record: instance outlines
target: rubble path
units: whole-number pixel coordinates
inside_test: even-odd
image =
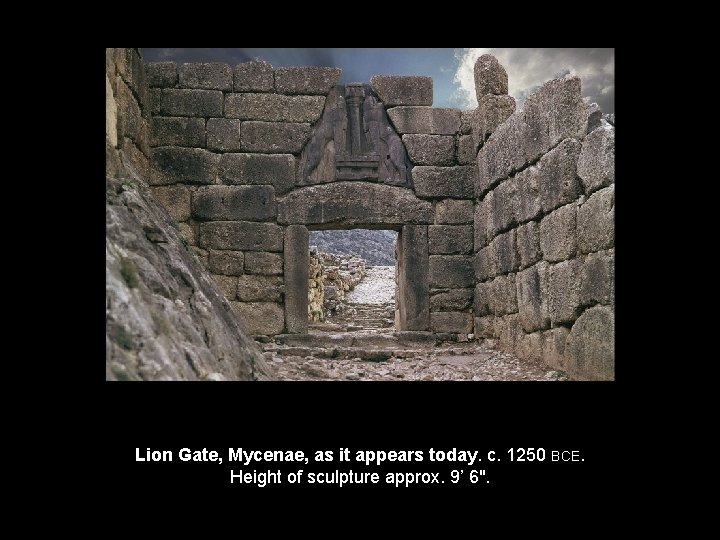
[[[523,362],[511,354],[496,350],[494,339],[469,342],[443,342],[428,332],[395,332],[391,319],[383,318],[391,316],[395,302],[395,268],[391,266],[369,267],[366,277],[347,295],[348,313],[323,323],[311,323],[308,335],[281,335],[263,346],[266,361],[279,380],[354,381],[448,381],[562,381],[567,379],[564,373],[541,366]]]

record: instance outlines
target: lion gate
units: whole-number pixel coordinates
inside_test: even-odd
[[[360,228],[398,230],[398,286],[396,329],[495,339],[500,347],[528,360],[545,362],[580,378],[614,378],[614,127],[582,101],[580,79],[570,76],[547,82],[517,110],[508,92],[507,75],[494,57],[485,54],[474,67],[478,108],[472,111],[433,107],[433,79],[414,76],[374,76],[370,83],[337,84],[339,68],[274,68],[266,62],[254,61],[237,65],[154,63],[131,72],[134,89],[118,83],[118,102],[130,105],[118,113],[118,144],[177,223],[191,250],[200,258],[252,334],[307,333],[308,230]],[[131,99],[139,91],[140,103],[149,102],[150,116]]]

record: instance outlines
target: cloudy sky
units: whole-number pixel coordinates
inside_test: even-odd
[[[583,95],[598,103],[605,113],[614,112],[614,48],[368,48],[142,48],[144,61],[208,62],[215,61],[235,64],[257,58],[266,60],[276,67],[295,66],[335,66],[344,69],[339,82],[369,82],[373,74],[406,75],[428,75],[434,79],[434,106],[467,109],[477,107],[474,88],[473,71],[475,60],[481,55],[487,53],[495,55],[508,72],[510,94],[517,99],[519,105],[545,81],[567,73],[576,74],[582,79]]]

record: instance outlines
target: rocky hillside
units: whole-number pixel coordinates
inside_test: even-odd
[[[368,265],[395,265],[395,245],[398,233],[394,231],[380,230],[353,229],[340,231],[310,231],[310,244],[316,246],[320,251],[342,255],[354,256],[365,260]]]
[[[169,215],[136,179],[112,177],[106,180],[106,380],[258,380],[271,378],[258,345],[251,339],[216,285],[194,256],[188,252]]]

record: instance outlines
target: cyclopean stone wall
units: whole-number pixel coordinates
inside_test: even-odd
[[[525,101],[523,110],[515,112],[486,139],[477,156],[478,173],[476,186],[475,227],[475,330],[479,337],[498,339],[500,348],[513,352],[523,359],[542,362],[582,379],[614,379],[614,126],[597,117],[596,110],[586,105],[581,96],[580,78],[567,76],[547,83]],[[507,92],[507,75],[493,57],[478,60],[485,69],[476,70],[476,86]]]
[[[504,70],[492,56],[481,56],[475,67],[478,108],[473,111],[432,107],[432,80],[427,77],[375,76],[369,84],[338,84],[339,68],[277,68],[258,60],[237,65],[156,63],[147,65],[147,90],[134,75],[131,54],[122,80],[139,104],[115,132],[138,168],[145,168],[154,193],[177,223],[191,250],[199,257],[254,335],[307,331],[309,253],[308,229],[388,228],[399,232],[397,250],[398,284],[396,326],[398,330],[429,331],[497,340],[499,347],[532,361],[541,361],[581,379],[614,379],[614,126],[581,99],[580,79],[569,76],[546,83],[516,111]]]
[[[257,60],[238,65],[154,63],[147,66],[152,106],[153,192],[178,222],[192,250],[199,256],[254,335],[307,331],[308,229],[376,228],[400,231],[398,329],[469,334],[473,328],[473,202],[476,171],[469,120],[463,121],[460,109],[431,108],[433,89],[430,77],[375,76],[369,84],[336,85],[341,70],[333,68],[274,68]]]

